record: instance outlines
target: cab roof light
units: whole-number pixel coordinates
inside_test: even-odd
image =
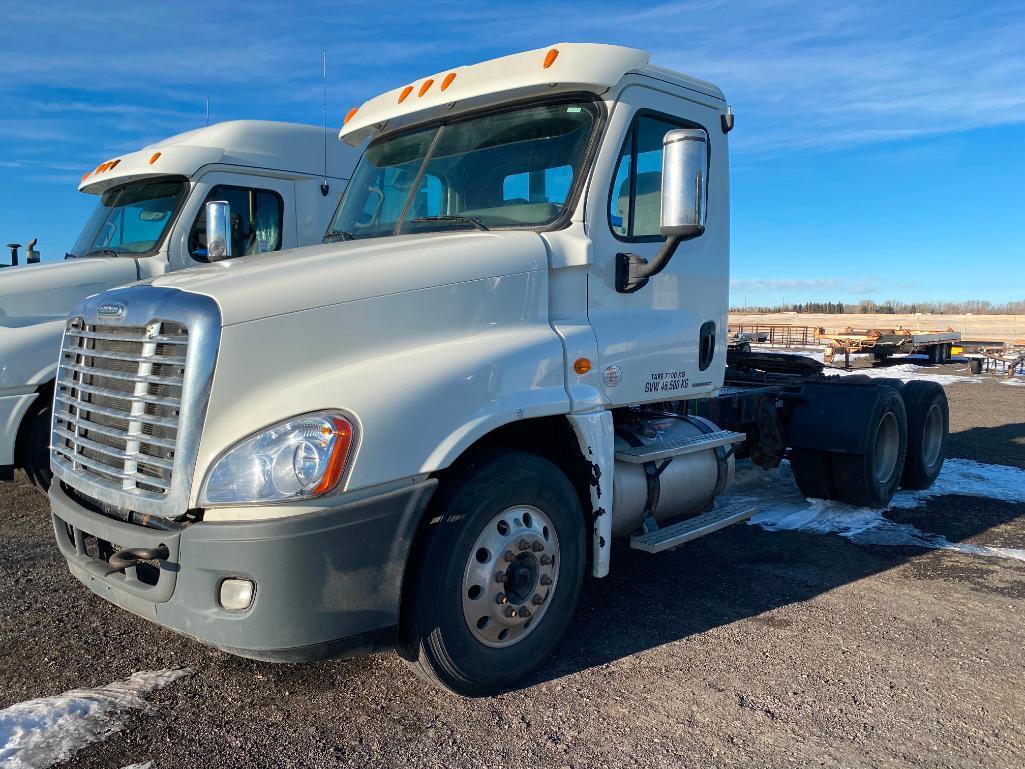
[[[403,103],[413,90],[413,85],[409,85],[402,89],[398,99],[398,103]]]
[[[161,152],[155,152],[149,159],[149,164],[151,165],[155,163],[161,156]]]
[[[551,67],[554,63],[558,57],[559,53],[558,49],[552,47],[547,53],[544,60],[543,64],[543,68],[547,69]]]
[[[115,168],[121,161],[121,159],[117,159],[111,162],[108,170],[111,169]]]
[[[456,77],[456,72],[448,73],[442,82],[440,88],[441,91],[445,91],[452,83]]]
[[[357,113],[359,109],[358,107],[353,107],[346,115],[343,121],[343,125],[348,123]]]
[[[83,182],[90,176],[91,172],[87,171],[82,175],[81,180]]]
[[[430,89],[434,82],[433,78],[429,78],[424,81],[420,88],[418,95],[421,97]]]

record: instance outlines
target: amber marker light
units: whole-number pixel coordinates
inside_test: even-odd
[[[155,163],[161,156],[161,152],[155,152],[149,159],[149,164],[151,165]]]
[[[453,72],[446,75],[440,87],[441,91],[445,91],[449,87],[456,77],[456,73]]]
[[[421,86],[418,95],[421,97],[430,89],[434,82],[433,78],[427,78]]]
[[[584,375],[591,371],[592,367],[591,361],[585,357],[581,357],[574,362],[573,367],[574,372],[579,375]]]
[[[321,432],[325,441],[335,438],[335,444],[328,460],[328,465],[324,476],[313,490],[313,495],[319,495],[333,488],[338,482],[347,464],[352,443],[353,430],[351,424],[346,420],[340,417],[332,417],[331,421],[334,427],[333,431],[326,428]]]
[[[552,48],[547,53],[544,60],[543,64],[543,68],[547,69],[551,67],[554,63],[558,57],[559,53],[558,49]]]
[[[359,108],[358,107],[354,107],[347,113],[343,121],[343,125],[347,124],[357,113]]]
[[[413,90],[413,86],[409,85],[402,89],[398,99],[398,103],[403,103]]]
[[[81,180],[83,182],[89,177],[91,172],[87,171],[82,175]]]

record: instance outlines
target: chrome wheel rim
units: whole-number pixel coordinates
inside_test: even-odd
[[[896,417],[892,412],[887,412],[880,421],[875,441],[874,461],[874,471],[876,480],[884,484],[890,480],[896,467],[900,441],[899,426]]]
[[[464,618],[470,631],[479,642],[490,647],[506,647],[521,641],[537,626],[549,606],[558,582],[560,559],[558,538],[554,526],[546,514],[534,506],[520,505],[506,509],[492,518],[483,528],[470,551],[464,570],[462,585],[462,602]]]
[[[928,411],[924,422],[923,445],[922,451],[924,464],[929,468],[933,467],[937,462],[941,453],[943,432],[943,421],[942,412],[938,404],[933,404]]]

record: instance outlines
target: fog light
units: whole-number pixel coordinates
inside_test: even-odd
[[[255,592],[255,583],[249,580],[229,578],[222,581],[220,585],[219,596],[219,601],[222,607],[228,610],[237,611],[248,609],[252,603]]]

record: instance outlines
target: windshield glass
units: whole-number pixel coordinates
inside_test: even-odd
[[[188,190],[188,182],[178,179],[152,179],[131,183],[105,191],[81,233],[71,253],[79,257],[94,255],[144,255],[154,253],[159,246]]]
[[[433,126],[383,138],[368,146],[341,200],[325,240],[364,238],[458,227],[484,229],[540,226],[552,223],[561,216],[575,180],[582,171],[588,143],[598,121],[598,107],[594,102],[582,101],[523,107]]]

